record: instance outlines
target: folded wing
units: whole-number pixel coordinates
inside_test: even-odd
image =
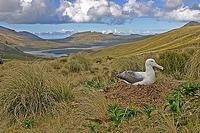
[[[129,71],[125,71],[117,75],[117,77],[128,82],[132,84],[138,82],[142,81],[144,78],[145,77],[141,76],[143,75],[138,72]]]

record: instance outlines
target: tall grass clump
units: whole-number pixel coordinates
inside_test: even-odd
[[[173,75],[174,78],[178,79],[182,79],[186,72],[185,70],[187,62],[189,58],[187,55],[188,54],[174,52],[170,51],[166,52],[160,55],[160,63],[165,69],[164,68],[164,73],[168,74]]]
[[[187,66],[187,70],[186,79],[200,79],[200,50],[197,50],[194,54],[190,59],[188,62]]]
[[[33,64],[31,65],[23,65],[13,71],[8,71],[6,77],[5,76],[5,81],[1,87],[0,98],[0,105],[2,113],[5,116],[9,116],[9,119],[10,117],[12,121],[18,120],[20,118],[33,117],[40,116],[51,111],[56,104],[56,102],[60,102],[66,100],[67,100],[73,97],[72,90],[70,89],[62,76],[57,76],[56,74],[50,73],[48,72],[47,67],[38,64],[34,65]]]
[[[113,66],[113,68],[119,72],[120,71],[130,70],[137,71],[141,70],[141,66],[140,66],[142,61],[135,57],[123,57],[125,58],[120,58],[115,60]]]
[[[91,61],[89,57],[79,54],[75,54],[77,55],[73,55],[69,57],[69,60],[67,66],[66,66],[69,71],[75,73],[77,73],[81,71],[87,71],[91,69]]]

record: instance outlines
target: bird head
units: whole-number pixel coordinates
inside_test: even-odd
[[[158,65],[154,59],[147,59],[145,65],[148,66],[157,67],[159,69],[163,70],[164,68],[162,66]]]

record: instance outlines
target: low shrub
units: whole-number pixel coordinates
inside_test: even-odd
[[[111,104],[110,106],[109,104],[108,111],[108,115],[110,118],[112,122],[112,123],[114,126],[118,126],[121,122],[137,115],[137,111],[136,109],[128,108],[124,108],[119,105],[115,104]]]
[[[182,111],[182,107],[184,102],[183,100],[183,96],[181,92],[177,90],[175,90],[170,94],[169,95],[167,98],[167,103],[166,107],[168,107],[170,111],[179,115]]]
[[[190,96],[194,96],[196,93],[196,91],[200,89],[200,84],[198,83],[184,83],[180,85],[179,88],[180,92],[184,95]]]

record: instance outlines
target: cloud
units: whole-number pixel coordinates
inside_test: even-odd
[[[14,0],[0,0],[0,13],[11,12],[18,10],[20,6],[20,1]]]
[[[105,34],[111,34],[111,33],[119,35],[120,34],[125,34],[123,32],[116,29],[105,29],[107,30],[103,30],[102,33]]]
[[[51,2],[53,1],[49,0],[9,0],[0,0],[0,21],[3,21],[11,23],[51,23],[55,23],[59,20],[55,17],[57,16],[55,10],[52,5]]]
[[[154,11],[153,5],[154,1],[150,0],[147,2],[139,2],[135,0],[129,0],[123,5],[119,5],[111,1],[105,0],[77,0],[74,2],[72,2],[61,0],[61,5],[57,11],[59,14],[63,14],[59,17],[61,17],[63,21],[79,22],[87,22],[108,23],[118,23],[116,24],[122,23],[127,20],[130,20],[136,18],[134,17],[148,16],[152,15],[155,10]]]
[[[61,4],[59,8],[57,10],[58,13],[63,15],[60,16],[63,21],[68,22],[66,21],[77,22],[100,22],[98,23],[104,22],[110,20],[115,21],[117,22],[119,18],[123,17],[122,13],[121,6],[120,6],[113,2],[110,2],[106,0],[77,0],[73,3],[68,1],[61,0]]]
[[[173,9],[178,7],[179,6],[183,4],[183,0],[165,0],[165,6],[168,8]]]
[[[182,6],[178,8],[170,11],[162,11],[156,12],[158,13],[154,15],[161,19],[176,21],[186,21],[184,22],[191,21],[200,21],[200,10],[198,9],[194,9],[190,8],[187,6]]]
[[[58,31],[46,32],[37,32],[33,33],[40,37],[44,39],[60,39],[68,37],[77,32],[73,30],[62,29]]]
[[[128,0],[128,2],[123,5],[123,8],[124,14],[130,17],[139,16],[139,17],[146,16],[152,16],[154,14],[155,10],[155,8],[153,6],[154,1],[150,0],[144,3],[145,2],[139,2],[135,0]]]
[[[60,0],[60,4],[58,7],[54,7],[51,0],[0,0],[0,21],[11,23],[23,23],[27,24],[44,23],[50,24],[69,23],[98,23],[117,24],[121,24],[127,21],[132,20],[138,17],[148,17],[176,21],[189,21],[193,20],[196,21],[200,21],[200,4],[195,4],[191,7],[184,5],[184,0],[165,0],[164,5],[160,7],[156,7],[155,0],[128,0],[123,4],[120,5],[113,1],[109,0]]]

